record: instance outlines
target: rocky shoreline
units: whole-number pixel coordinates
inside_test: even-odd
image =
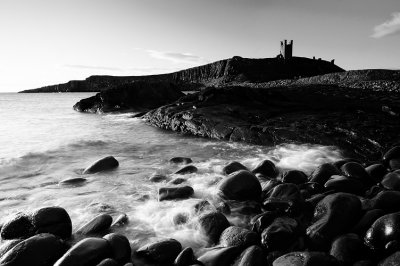
[[[65,209],[55,206],[42,208],[26,213],[17,213],[1,226],[0,265],[14,266],[27,265],[48,266],[52,265],[63,266],[81,265],[90,266],[119,265],[123,266],[142,265],[174,265],[185,266],[194,265],[217,266],[240,265],[328,265],[396,265],[400,256],[400,146],[395,146],[376,162],[362,162],[351,158],[320,165],[309,176],[298,170],[281,170],[270,160],[261,161],[254,169],[248,169],[239,162],[231,162],[222,169],[223,177],[218,181],[215,201],[203,200],[192,206],[197,218],[192,226],[207,238],[207,248],[197,252],[174,239],[163,239],[143,245],[136,245],[134,240],[117,233],[118,229],[127,225],[131,218],[124,214],[114,218],[106,213],[100,214],[79,228],[73,228],[71,218]],[[193,197],[196,190],[185,184],[197,170],[196,163],[189,158],[175,157],[169,162],[182,167],[173,175],[183,177],[173,179],[169,176],[155,175],[149,177],[149,181],[164,184],[158,191],[158,201],[178,201]],[[120,163],[110,155],[95,162],[83,171],[83,175],[106,171],[112,172]],[[186,216],[182,214],[173,218],[176,225],[188,223]],[[231,224],[228,220],[228,216],[241,219],[240,226]],[[74,183],[82,180],[64,180],[63,183]]]

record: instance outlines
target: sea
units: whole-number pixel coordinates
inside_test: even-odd
[[[132,245],[137,247],[160,239],[173,238],[181,242],[184,247],[192,247],[199,255],[207,244],[206,237],[199,231],[197,222],[198,216],[192,206],[205,199],[213,203],[218,202],[217,192],[218,182],[223,179],[222,168],[231,161],[238,161],[251,169],[264,159],[270,159],[283,171],[289,169],[299,169],[309,174],[320,164],[342,159],[341,151],[336,147],[307,144],[283,144],[276,146],[261,146],[189,136],[152,127],[140,118],[133,118],[134,113],[104,114],[78,113],[71,108],[78,100],[95,95],[92,93],[52,93],[34,94],[0,93],[0,224],[18,212],[30,212],[41,207],[58,206],[65,208],[71,217],[74,231],[100,213],[108,213],[114,218],[125,212],[130,221],[125,225],[112,229],[128,237]],[[151,175],[155,173],[167,175],[169,181],[178,176],[173,173],[184,166],[169,163],[170,158],[179,156],[190,157],[199,172],[183,176],[186,180],[185,184],[194,187],[194,196],[186,200],[168,201],[158,201],[158,188],[172,186],[166,182],[153,183],[148,180]],[[94,161],[112,155],[119,161],[119,167],[115,170],[83,176],[82,171]],[[234,225],[248,226],[248,218],[228,214],[227,219]],[[62,180],[79,177],[86,178],[86,182],[73,185],[61,184]],[[176,217],[185,217],[184,222],[176,223]]]

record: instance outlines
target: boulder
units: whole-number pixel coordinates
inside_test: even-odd
[[[366,253],[368,253],[363,243],[363,242],[358,235],[354,234],[346,234],[338,237],[333,241],[331,247],[330,251],[330,255],[334,257],[343,265],[351,265],[357,261],[364,258]]]
[[[119,234],[115,233],[111,233],[104,236],[103,238],[107,240],[109,244],[112,258],[119,264],[123,264],[129,262],[131,259],[131,249],[129,241],[124,235]]]
[[[47,207],[34,211],[31,215],[31,219],[34,226],[36,230],[34,234],[45,233],[50,233],[59,237],[63,239],[71,238],[72,228],[72,224],[71,219],[69,215],[65,209],[60,207]]]
[[[282,182],[287,183],[292,183],[297,185],[301,184],[306,183],[308,178],[306,174],[304,172],[297,170],[290,170],[285,172],[284,172],[282,176]]]
[[[164,181],[168,179],[167,176],[160,174],[153,174],[149,177],[149,181],[152,182],[160,182]]]
[[[198,220],[199,224],[199,228],[202,233],[207,237],[210,244],[214,244],[218,242],[221,234],[224,230],[230,226],[230,224],[227,219],[222,213],[218,212],[210,212],[204,214],[200,216]]]
[[[382,180],[381,183],[383,187],[389,190],[391,190],[400,191],[400,170],[396,170],[385,175]]]
[[[367,211],[353,228],[351,231],[362,237],[364,237],[366,232],[378,218],[384,215],[385,213],[383,210],[379,209],[373,209]]]
[[[86,235],[93,234],[98,234],[104,232],[109,229],[112,223],[112,218],[110,215],[106,214],[100,214],[79,228],[76,232],[78,234]]]
[[[234,265],[241,266],[263,266],[267,265],[267,257],[265,253],[262,248],[258,247],[260,246],[253,245],[244,250],[235,261]]]
[[[272,266],[322,266],[320,265],[327,266],[340,266],[340,263],[332,256],[328,254],[321,252],[292,252],[284,255],[278,258],[273,262]]]
[[[241,247],[233,246],[229,247],[216,247],[209,249],[201,256],[197,259],[205,266],[230,266],[234,261],[239,254],[241,253],[242,249]]]
[[[189,166],[186,166],[175,172],[175,174],[183,175],[195,173],[198,171],[197,167],[196,167],[192,165],[187,165]]]
[[[372,178],[366,171],[364,167],[360,164],[355,162],[348,162],[341,167],[341,169],[344,175],[350,178],[352,178],[357,179],[361,181],[365,188],[368,188],[377,183],[377,181]]]
[[[295,184],[289,183],[284,183],[276,186],[272,189],[266,194],[266,198],[263,203],[264,210],[274,211],[279,211],[286,210],[283,212],[290,213],[288,212],[295,213],[300,211],[303,204],[304,200],[298,188]]]
[[[95,162],[84,170],[83,173],[84,174],[93,174],[95,173],[113,169],[119,166],[119,162],[112,156],[108,156],[108,157],[103,158]]]
[[[330,163],[324,163],[317,167],[312,173],[310,177],[310,182],[315,182],[320,184],[323,185],[327,182],[330,177],[334,175],[340,175],[341,173],[339,169],[334,165]]]
[[[185,157],[174,157],[170,159],[169,162],[173,164],[189,164],[193,162],[191,158]]]
[[[117,216],[111,226],[111,227],[115,227],[124,225],[128,223],[129,221],[129,219],[127,215],[128,214],[122,213],[121,214]]]
[[[96,265],[105,259],[111,257],[111,252],[109,244],[107,240],[102,238],[85,238],[74,245],[60,258],[57,261],[53,266],[79,266]]]
[[[76,186],[81,184],[87,181],[87,179],[86,178],[82,178],[78,177],[79,178],[71,178],[65,179],[59,182],[61,183],[58,184],[62,185],[65,185]]]
[[[295,241],[299,235],[299,226],[298,222],[294,219],[287,217],[278,217],[267,227],[262,231],[261,238],[261,245],[269,251],[286,251]]]
[[[377,182],[380,182],[382,179],[387,173],[388,172],[386,168],[383,164],[373,164],[365,168],[366,172]]]
[[[191,247],[187,247],[177,256],[174,262],[174,266],[186,266],[194,264],[196,261],[193,250]]]
[[[186,179],[182,178],[176,178],[172,180],[167,183],[173,185],[178,185],[183,183],[187,181]]]
[[[231,226],[227,228],[221,233],[219,240],[219,245],[223,247],[236,246],[246,248],[253,245],[257,245],[259,242],[259,236],[254,232],[244,228],[236,226]]]
[[[182,246],[177,240],[173,239],[168,239],[146,245],[140,248],[135,253],[140,257],[146,258],[150,261],[158,263],[164,263],[168,264],[173,263],[182,250]]]
[[[273,162],[269,160],[264,160],[258,164],[252,171],[255,174],[261,174],[265,176],[270,178],[274,178],[278,176],[279,172],[279,170],[278,170]]]
[[[2,241],[2,243],[0,247],[0,258],[11,249],[19,243],[23,241],[23,239],[14,239],[10,240]]]
[[[224,167],[222,170],[223,174],[228,175],[234,172],[241,170],[248,170],[247,167],[246,167],[240,163],[235,161],[231,162],[225,166]]]
[[[344,176],[334,175],[324,184],[326,190],[332,190],[338,192],[344,192],[358,195],[362,195],[365,191],[365,187],[362,181],[361,180]]]
[[[180,187],[170,187],[160,188],[158,192],[159,196],[159,201],[169,200],[182,199],[186,199],[193,195],[194,191],[192,187],[188,186],[182,186]]]
[[[31,220],[30,216],[24,213],[17,213],[4,223],[1,229],[1,230],[0,234],[2,239],[6,240],[10,239],[23,238],[27,238],[33,235],[35,231],[35,228]]]
[[[392,170],[396,170],[400,169],[400,146],[396,146],[392,148],[389,151],[384,154],[383,159],[384,163],[389,166]]]
[[[249,200],[260,201],[262,189],[260,183],[253,173],[245,170],[241,170],[231,174],[227,177],[222,180],[218,186],[219,194],[222,198],[230,200],[246,201]]]
[[[396,212],[382,216],[376,220],[368,230],[365,236],[364,240],[366,244],[369,247],[374,250],[382,251],[386,249],[388,244],[393,241],[400,242],[400,212]]]
[[[394,266],[399,265],[400,257],[400,251],[397,251],[395,252],[386,258],[379,262],[378,266]]]
[[[96,265],[98,266],[119,266],[119,265],[115,260],[110,258],[107,258],[103,260],[98,264]]]
[[[381,209],[385,211],[385,213],[395,212],[400,211],[400,191],[381,191],[368,202],[369,208],[367,209]]]

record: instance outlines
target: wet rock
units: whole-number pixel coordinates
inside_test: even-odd
[[[50,233],[59,237],[63,239],[66,239],[70,237],[72,232],[72,223],[69,215],[65,209],[60,207],[45,207],[47,208],[42,208],[36,211],[31,214],[31,219],[34,226],[36,230],[35,234],[44,233]]]
[[[261,234],[263,230],[267,228],[275,219],[277,217],[281,215],[279,212],[275,211],[267,211],[265,212],[255,216],[251,219],[250,223],[252,227],[252,231],[257,232],[255,233]]]
[[[120,234],[112,233],[104,236],[103,238],[107,240],[109,244],[112,258],[120,264],[128,263],[131,259],[131,249],[129,241],[126,237]]]
[[[239,246],[244,248],[248,247],[252,245],[257,245],[259,242],[259,236],[254,232],[244,228],[236,226],[230,226],[223,231],[220,236],[219,242],[220,246],[224,247],[235,246]]]
[[[367,211],[359,221],[354,227],[351,231],[359,235],[360,236],[364,237],[366,232],[378,218],[384,215],[385,213],[383,210],[379,209],[374,209]]]
[[[235,161],[231,162],[222,169],[223,174],[228,175],[234,172],[241,170],[248,170],[247,167],[246,167],[240,163]]]
[[[321,252],[292,252],[284,255],[278,258],[273,262],[272,266],[322,266],[320,265],[329,266],[340,266],[339,262],[332,256],[328,254]]]
[[[0,261],[0,265],[9,266],[35,265],[36,266],[50,266],[60,258],[65,250],[65,246],[63,244],[58,238],[53,235],[44,233],[45,234],[39,234],[22,241],[16,245],[1,257]]]
[[[250,172],[245,170],[241,170],[231,174],[227,177],[222,180],[218,187],[219,193],[220,196],[225,199],[232,200],[244,201],[249,200],[259,201],[260,200],[262,188],[257,178]]]
[[[274,178],[278,176],[279,172],[279,170],[278,170],[273,162],[269,160],[265,160],[261,162],[251,171],[255,174],[261,174],[270,178]]]
[[[201,200],[201,201],[195,204],[194,207],[196,213],[200,213],[206,210],[210,210],[211,209],[211,205],[209,201],[205,200]]]
[[[188,174],[195,173],[198,171],[197,167],[196,167],[192,165],[187,165],[189,166],[186,166],[179,170],[175,172],[175,174],[184,175]]]
[[[183,186],[179,187],[170,187],[160,188],[158,192],[159,196],[159,201],[169,200],[180,199],[184,199],[188,198],[193,195],[194,191],[192,187],[188,186]]]
[[[398,191],[381,191],[367,203],[370,205],[369,209],[381,209],[385,211],[387,213],[400,211],[400,192]]]
[[[384,164],[385,162],[392,170],[396,170],[400,169],[400,146],[396,146],[392,148],[391,148],[388,152],[387,151],[383,157]]]
[[[356,224],[361,214],[361,201],[354,195],[346,193],[336,193],[327,196],[318,203],[315,209],[313,222],[307,229],[307,234],[313,246],[317,248],[326,248],[330,243],[333,238],[345,232]]]
[[[351,162],[353,162],[361,164],[362,163],[358,160],[353,158],[346,158],[339,160],[333,163],[333,165],[339,169],[345,164]]]
[[[324,163],[317,167],[313,172],[310,177],[310,182],[315,182],[320,184],[323,185],[327,182],[330,177],[334,175],[340,175],[341,173],[339,169],[334,165],[330,163]]]
[[[395,241],[400,242],[400,212],[396,212],[382,216],[376,220],[368,230],[365,236],[364,241],[371,249],[380,251],[385,250],[386,247],[390,242]]]
[[[174,225],[179,225],[187,223],[187,222],[189,219],[189,214],[185,213],[179,213],[175,215],[174,214],[173,221]]]
[[[83,173],[84,174],[91,174],[99,172],[113,169],[119,166],[119,162],[112,156],[108,156],[108,157],[103,158],[95,162],[84,170]]]
[[[358,163],[354,162],[348,162],[341,167],[341,169],[344,175],[350,178],[353,178],[361,181],[364,186],[364,187],[368,188],[377,183],[377,181],[371,178],[362,165]]]
[[[235,262],[234,265],[241,266],[263,266],[267,265],[267,258],[262,248],[258,246],[254,245],[247,248],[247,249],[242,252]]]
[[[27,215],[23,213],[17,213],[3,224],[0,234],[2,239],[8,240],[9,239],[23,238],[27,238],[33,235],[35,231],[34,225],[32,223],[31,218]]]
[[[230,224],[227,219],[222,213],[218,212],[212,212],[201,215],[198,220],[199,222],[199,227],[202,233],[206,236],[207,236],[210,244],[214,244],[218,242],[221,234],[224,230],[230,226]]]
[[[298,170],[291,170],[284,172],[284,173],[282,177],[282,182],[286,183],[301,184],[306,183],[308,178],[307,179],[307,175],[303,172]]]
[[[266,228],[262,231],[261,238],[261,245],[265,248],[270,251],[279,250],[287,250],[295,241],[299,234],[298,224],[296,220],[288,217],[278,217]]]
[[[265,210],[273,211],[274,210],[281,210],[282,208],[286,209],[286,212],[296,212],[300,210],[304,200],[298,188],[295,184],[288,183],[284,183],[276,186],[266,194],[266,198],[263,203]]]
[[[19,243],[23,241],[23,239],[12,239],[14,240],[2,241],[3,242],[0,247],[0,258],[11,249]]]
[[[381,182],[384,188],[391,190],[393,190],[400,191],[400,170],[396,170],[396,171],[386,174],[383,178]]]
[[[112,218],[110,215],[106,214],[100,214],[84,225],[78,229],[76,233],[84,235],[95,234],[101,233],[109,229],[112,223]]]
[[[354,234],[346,234],[340,236],[333,241],[330,251],[330,255],[334,257],[341,263],[344,265],[351,265],[355,262],[363,258],[368,251],[366,250],[364,245],[362,239],[360,239],[358,235]]]
[[[149,179],[150,182],[154,182],[155,183],[164,181],[168,179],[167,176],[160,174],[154,174],[150,176]]]
[[[234,246],[230,247],[217,247],[209,249],[201,256],[197,259],[205,266],[230,266],[237,256],[241,253],[242,249],[242,248]]]
[[[105,259],[110,257],[111,253],[110,247],[108,241],[102,238],[85,238],[77,243],[68,250],[53,266],[77,266],[96,265]]]
[[[196,261],[192,248],[188,247],[187,247],[177,256],[174,262],[174,266],[188,266],[194,264]]]
[[[380,182],[385,175],[387,174],[387,170],[385,166],[382,164],[373,164],[365,168],[366,171],[375,181]]]
[[[161,263],[173,263],[178,255],[179,255],[182,249],[181,244],[177,240],[173,239],[168,239],[152,243],[138,249],[135,253],[140,257],[142,257],[154,262]]]
[[[189,164],[193,162],[191,158],[185,157],[174,157],[170,159],[169,162],[175,164]]]
[[[103,260],[98,264],[96,265],[98,266],[118,266],[118,264],[114,259],[108,258]]]
[[[114,227],[121,226],[128,223],[129,222],[129,218],[128,218],[127,214],[123,213],[118,216],[117,217],[112,224],[111,227]]]
[[[69,179],[65,179],[61,181],[60,180],[60,185],[78,185],[83,183],[87,181],[87,179],[85,178],[67,178]]]
[[[365,187],[363,183],[359,179],[351,178],[344,176],[333,175],[324,185],[326,190],[333,190],[337,192],[344,192],[358,195],[362,195],[365,191]]]
[[[379,262],[378,266],[395,266],[399,265],[400,257],[400,251],[397,251],[381,261],[382,262]]]
[[[169,182],[168,183],[168,184],[177,185],[178,185],[187,181],[186,179],[182,178],[176,178],[174,179]]]
[[[325,190],[324,186],[316,182],[308,182],[298,185],[298,188],[301,190],[305,190],[311,195],[313,195],[324,192]]]

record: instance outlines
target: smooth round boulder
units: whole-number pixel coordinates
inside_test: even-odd
[[[373,209],[367,211],[353,228],[351,231],[362,237],[364,237],[366,232],[378,218],[384,215],[385,213],[383,210],[379,209]]]
[[[226,217],[221,213],[219,212],[210,212],[202,215],[198,218],[199,226],[200,231],[207,237],[210,244],[214,244],[218,242],[221,234],[224,230],[230,226],[230,224]]]
[[[253,174],[260,174],[267,177],[272,178],[274,178],[278,176],[279,172],[279,170],[278,170],[273,162],[269,160],[264,160],[258,164],[252,171]]]
[[[129,262],[131,259],[131,249],[129,241],[124,235],[119,234],[115,233],[111,233],[104,236],[103,238],[107,240],[109,244],[111,252],[112,258],[118,262],[119,264],[123,264]]]
[[[23,239],[14,239],[10,240],[2,241],[2,243],[0,247],[0,258],[11,249],[19,243],[23,241]]]
[[[358,197],[352,194],[344,193],[340,192],[326,196],[319,202],[315,208],[312,224],[306,230],[307,235],[312,245],[316,248],[327,248],[333,238],[345,232],[356,224],[360,217],[361,213],[361,203]]]
[[[2,239],[6,240],[20,238],[27,238],[33,235],[35,231],[35,228],[31,220],[30,216],[24,213],[17,213],[4,223],[1,229],[1,230],[0,234]]]
[[[306,183],[308,179],[307,175],[303,172],[299,170],[290,170],[285,172],[284,172],[282,176],[282,182],[285,183],[290,183],[298,185],[301,184]]]
[[[339,169],[345,164],[351,162],[355,162],[360,164],[362,163],[358,160],[353,158],[345,158],[334,162],[333,165]]]
[[[344,265],[351,265],[355,262],[363,258],[368,251],[366,249],[361,238],[355,234],[346,234],[338,237],[333,241],[331,247],[330,251],[330,255],[334,257],[341,263]]]
[[[244,250],[235,261],[234,265],[241,266],[263,266],[267,265],[267,257],[265,253],[262,248],[258,247],[260,246],[253,245]]]
[[[222,180],[218,186],[219,194],[222,198],[230,200],[245,201],[249,200],[260,201],[262,189],[260,183],[253,173],[245,170],[241,170],[235,172],[231,174],[227,177]]]
[[[194,191],[192,187],[188,186],[181,186],[179,187],[168,187],[160,188],[158,191],[159,197],[159,201],[169,200],[182,199],[186,199],[193,195]]]
[[[145,258],[153,262],[160,263],[173,263],[178,255],[179,255],[182,249],[181,243],[174,239],[168,239],[146,245],[138,249],[135,253],[140,257]]]
[[[380,182],[382,179],[387,173],[388,172],[386,168],[383,164],[373,164],[365,168],[366,172],[375,180],[378,182]]]
[[[208,249],[203,255],[198,258],[199,261],[205,266],[230,266],[234,261],[237,256],[241,253],[242,249],[241,247],[233,246],[229,247],[216,247]]]
[[[95,266],[117,266],[119,265],[115,260],[110,258],[107,258],[103,260],[98,264]]]
[[[387,213],[396,212],[400,211],[400,191],[380,191],[376,196],[371,199],[368,203],[370,207],[369,209],[381,209],[385,211]]]
[[[326,182],[324,186],[326,190],[333,190],[336,192],[342,192],[354,194],[358,195],[362,195],[365,191],[365,187],[361,180],[344,176],[334,175]]]
[[[1,257],[0,261],[0,265],[9,266],[35,265],[36,266],[51,266],[55,262],[63,255],[65,248],[64,244],[56,236],[49,234],[46,233],[33,236],[21,242],[16,245]]]
[[[392,148],[384,154],[383,158],[382,158],[384,162],[388,164],[390,160],[395,159],[396,159],[400,158],[400,146],[396,146]]]
[[[149,177],[149,181],[152,182],[156,183],[161,182],[167,180],[167,176],[160,174],[154,173],[156,174],[153,174]]]
[[[340,266],[340,263],[332,256],[328,254],[321,252],[292,252],[284,255],[280,257],[273,261],[273,266],[329,266]]]
[[[395,241],[400,242],[400,212],[396,212],[382,216],[376,220],[368,230],[365,236],[364,241],[368,247],[374,250],[382,251],[386,249],[386,247],[390,242]]]
[[[241,170],[248,170],[247,167],[246,167],[240,163],[236,161],[233,161],[226,165],[222,170],[223,174],[228,175],[234,172]]]
[[[186,166],[175,172],[175,174],[179,175],[183,175],[195,173],[198,171],[197,167],[196,167],[192,165],[187,165],[189,166]]]
[[[96,265],[105,259],[110,257],[111,253],[110,247],[108,241],[102,238],[95,238],[86,238],[80,241],[70,248],[62,257],[58,259],[54,266],[79,266]]]
[[[31,219],[34,226],[36,230],[35,234],[44,233],[50,233],[64,239],[70,238],[72,233],[72,224],[71,219],[69,215],[65,209],[60,207],[47,207],[34,211],[31,215]]]
[[[299,226],[298,222],[294,219],[287,217],[279,217],[274,219],[272,223],[262,231],[261,238],[261,245],[269,251],[286,250],[294,243],[296,239],[299,235]]]
[[[187,247],[177,256],[174,262],[174,266],[186,266],[194,264],[196,261],[193,250],[191,247]]]
[[[309,179],[310,182],[314,182],[324,185],[331,176],[336,175],[340,175],[341,173],[339,169],[337,167],[330,163],[324,163],[317,167],[312,173]]]
[[[263,230],[269,226],[277,217],[282,215],[283,214],[276,211],[267,211],[260,214],[254,216],[250,221],[251,226],[252,230],[253,231],[259,234],[261,234]]]
[[[296,184],[288,183],[284,183],[276,186],[267,193],[266,196],[267,198],[264,200],[263,205],[264,210],[274,211],[275,210],[277,211],[285,209],[287,213],[291,212],[292,213],[296,213],[301,210],[304,200],[299,189]]]
[[[193,162],[191,158],[185,157],[174,157],[170,159],[169,162],[173,164],[189,164]]]
[[[98,234],[103,232],[109,229],[112,223],[112,218],[110,215],[106,214],[100,214],[79,228],[76,232],[78,234],[86,235],[93,234]]]
[[[219,242],[220,246],[224,247],[235,246],[246,248],[252,245],[257,245],[259,242],[259,236],[254,232],[244,228],[236,226],[230,226],[223,231],[220,236]]]
[[[381,182],[382,186],[387,189],[390,190],[400,191],[400,170],[395,170],[397,171],[391,172],[389,173],[384,176]]]
[[[103,158],[95,162],[84,170],[83,173],[84,174],[93,174],[95,173],[113,169],[119,166],[119,162],[112,156],[108,156],[108,157]]]
[[[398,266],[400,261],[400,251],[397,251],[392,254],[378,263],[378,266]]]

